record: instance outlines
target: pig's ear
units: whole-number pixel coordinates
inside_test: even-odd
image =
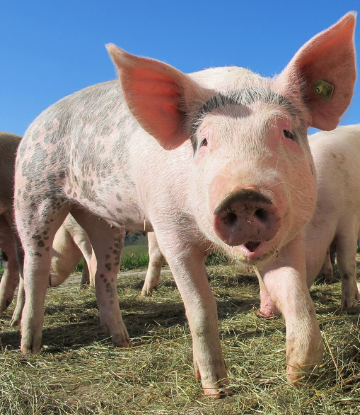
[[[170,150],[177,148],[188,138],[185,125],[186,105],[186,96],[195,85],[188,76],[163,62],[131,55],[112,44],[106,46],[111,58],[118,69],[120,82],[124,96],[129,108],[140,124],[147,132],[155,137],[163,148]]]
[[[355,55],[353,38],[356,19],[356,12],[350,12],[330,28],[318,34],[309,41],[299,50],[285,69],[280,75],[277,82],[289,85],[300,85],[302,99],[310,113],[310,125],[321,130],[333,130],[337,125],[340,118],[350,103],[356,78]]]

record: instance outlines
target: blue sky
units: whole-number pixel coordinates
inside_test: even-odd
[[[33,0],[0,0],[0,130],[23,135],[29,124],[47,107],[61,98],[86,86],[115,78],[115,70],[104,47],[105,43],[113,43],[131,53],[155,58],[166,62],[185,72],[190,72],[216,66],[236,65],[248,68],[265,76],[273,76],[281,71],[300,47],[314,35],[328,27],[350,10],[360,11],[360,0],[293,1],[259,0],[246,1],[224,0],[219,1],[177,0],[156,1],[148,0],[49,0],[45,1]],[[341,124],[360,123],[360,89],[358,80],[351,107],[341,120]],[[355,41],[358,54],[360,46],[360,23],[356,32]]]

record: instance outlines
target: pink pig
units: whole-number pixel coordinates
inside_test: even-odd
[[[16,151],[22,137],[10,133],[0,132],[0,226],[0,248],[6,255],[7,259],[0,285],[0,312],[4,311],[12,301],[19,277],[18,260],[17,258],[22,256],[21,245],[16,233],[15,228],[13,212],[13,198],[14,176],[14,170]]]
[[[320,132],[309,137],[310,146],[314,161],[317,177],[318,199],[314,215],[306,229],[306,248],[307,278],[309,286],[313,283],[327,257],[327,251],[333,241],[336,248],[338,266],[342,282],[342,291],[341,306],[346,307],[353,307],[359,298],[356,279],[356,260],[357,242],[360,229],[360,194],[358,188],[358,182],[355,178],[360,177],[360,125],[342,126],[331,132]]]
[[[360,194],[358,188],[358,181],[353,179],[360,176],[360,125],[350,125],[341,127],[329,132],[320,132],[309,136],[310,149],[313,156],[317,179],[318,194],[316,208],[312,218],[305,228],[306,264],[307,281],[309,288],[321,271],[327,276],[332,278],[332,267],[330,257],[331,251],[336,249],[338,266],[342,282],[342,290],[341,307],[353,307],[359,298],[356,276],[356,260],[357,242],[360,229]],[[260,280],[261,291],[260,295],[261,299],[260,315],[267,317],[278,315],[278,311],[269,297],[266,289]]]
[[[14,171],[16,152],[22,137],[10,133],[0,132],[0,175],[1,179],[0,194],[0,248],[3,253],[4,263],[4,271],[0,283],[0,312],[5,311],[12,301],[19,279],[19,270],[18,261],[22,261],[23,255],[20,242],[18,238],[14,223],[13,206]],[[53,245],[51,269],[49,281],[51,286],[58,285],[67,278],[79,262],[83,255],[85,259],[83,278],[83,283],[87,283],[86,279],[93,283],[94,276],[89,272],[86,264],[90,264],[92,252],[91,246],[85,231],[79,226],[70,214],[56,234]],[[23,285],[21,281],[15,310],[12,317],[11,324],[16,324],[20,322],[24,301]]]
[[[246,264],[262,267],[262,275],[272,300],[284,315],[286,324],[287,371],[290,380],[296,382],[304,369],[309,369],[321,361],[323,348],[318,324],[306,282],[303,228],[311,217],[316,202],[316,185],[313,164],[307,140],[308,125],[327,130],[334,129],[351,100],[356,75],[353,39],[355,14],[349,13],[336,24],[313,38],[300,49],[282,73],[274,79],[263,78],[246,69],[231,67],[210,69],[188,75],[162,62],[133,56],[109,44],[108,50],[118,70],[120,82],[112,81],[89,87],[63,99],[42,113],[28,129],[19,147],[15,178],[15,217],[25,253],[24,272],[26,299],[22,320],[22,353],[39,351],[41,344],[45,295],[51,258],[51,245],[56,231],[69,211],[87,232],[97,260],[95,284],[101,322],[110,333],[115,344],[122,347],[132,345],[119,310],[116,282],[125,231],[155,231],[160,249],[167,259],[184,303],[193,341],[193,354],[196,377],[201,379],[204,392],[218,397],[220,388],[227,385],[227,375],[219,338],[216,302],[208,282],[203,258],[214,249],[221,249]]]

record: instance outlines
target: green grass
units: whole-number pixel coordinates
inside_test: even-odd
[[[202,395],[200,384],[194,380],[192,365],[192,343],[181,299],[171,276],[163,276],[158,289],[151,298],[139,296],[144,277],[137,272],[118,280],[118,296],[124,319],[134,346],[129,349],[115,348],[100,327],[94,289],[80,290],[78,281],[49,289],[46,299],[42,352],[38,355],[22,356],[19,351],[20,333],[18,327],[8,327],[13,305],[0,318],[0,415],[57,414],[144,414],[171,415],[175,414],[204,415],[260,414],[281,415],[359,414],[360,402],[360,362],[359,307],[349,310],[340,310],[341,291],[339,282],[331,285],[315,284],[311,291],[324,341],[325,353],[323,364],[303,386],[297,389],[287,383],[285,377],[285,326],[282,318],[267,320],[257,317],[256,312],[259,305],[257,280],[253,275],[240,272],[233,266],[208,266],[212,288],[218,304],[220,338],[234,395],[217,401]]]

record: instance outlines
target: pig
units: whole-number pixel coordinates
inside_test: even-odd
[[[0,132],[0,175],[1,179],[0,196],[0,248],[6,257],[4,269],[0,284],[0,312],[5,311],[11,303],[19,280],[19,272],[18,259],[22,258],[21,244],[18,238],[14,222],[13,205],[14,169],[16,152],[22,136]],[[93,286],[93,272],[89,273],[87,263],[89,267],[92,251],[89,240],[85,232],[70,215],[69,215],[58,231],[54,240],[51,270],[49,279],[50,285],[57,285],[66,279],[75,268],[83,255],[85,260],[82,284],[86,283],[90,278],[90,282]],[[24,300],[21,284],[17,301],[17,305],[10,324],[16,324],[20,321]]]
[[[148,239],[148,248],[149,262],[147,271],[141,293],[142,296],[151,296],[154,290],[158,289],[161,272],[162,266],[164,264],[165,258],[161,252],[159,246],[157,242],[155,233],[150,231],[147,235]],[[207,277],[210,282],[210,276],[207,273]],[[207,258],[205,256],[204,260]]]
[[[153,290],[158,288],[162,266],[165,260],[157,242],[156,237],[154,232],[150,232],[147,234],[148,240],[148,246],[149,262],[147,271],[141,293],[142,296],[148,296],[152,295]]]
[[[314,215],[306,229],[306,244],[307,278],[309,286],[313,283],[327,256],[328,246],[330,255],[331,243],[336,246],[337,262],[342,284],[342,294],[341,303],[342,307],[353,307],[359,298],[356,279],[356,262],[357,242],[360,229],[360,198],[358,182],[354,179],[360,172],[360,125],[349,125],[340,127],[330,132],[320,132],[309,137],[310,146],[315,165],[317,177],[318,199]]]
[[[3,312],[10,304],[13,298],[19,276],[19,270],[17,258],[13,232],[5,218],[1,214],[0,219],[0,242],[3,270],[0,285],[0,312]]]
[[[360,177],[360,125],[349,125],[340,127],[330,132],[320,132],[309,136],[309,142],[314,161],[317,179],[317,202],[313,217],[305,228],[306,270],[308,287],[310,287],[321,271],[327,280],[332,280],[332,266],[331,259],[336,251],[338,267],[342,284],[341,307],[354,307],[359,297],[356,276],[356,257],[358,237],[360,230],[360,199],[359,182],[353,178]],[[270,317],[280,314],[267,295],[266,288],[261,287],[261,296],[260,315]]]
[[[80,286],[83,287],[89,284],[94,287],[94,277],[96,265],[92,253],[92,248],[88,236],[82,227],[73,218],[70,213],[56,233],[51,251],[52,252],[50,272],[48,279],[48,286],[55,287],[61,284],[69,277],[79,263],[82,258],[84,258],[84,264]],[[20,322],[25,300],[25,296],[23,280],[21,277],[19,287],[16,306],[9,325],[18,325]],[[15,290],[20,275],[13,273],[16,283],[13,288]]]
[[[81,286],[90,285],[95,286],[95,274],[94,267],[91,263],[92,253],[92,249],[90,241],[85,231],[75,220],[70,214],[66,218],[63,224],[56,233],[53,244],[53,250],[52,257],[49,280],[49,285],[52,287],[58,286],[64,282],[76,268],[82,258],[84,258],[84,264],[81,282]]]
[[[117,295],[116,281],[126,231],[154,231],[161,251],[167,259],[184,304],[193,342],[193,358],[196,378],[201,380],[204,393],[220,398],[228,382],[219,336],[216,302],[207,278],[204,258],[212,250],[222,250],[245,264],[259,267],[271,299],[285,316],[288,380],[297,383],[302,375],[301,370],[311,368],[322,360],[323,346],[314,306],[307,289],[303,235],[303,228],[310,219],[316,202],[316,184],[313,163],[307,139],[307,126],[328,130],[334,129],[351,100],[356,75],[353,39],[355,14],[349,13],[333,26],[317,35],[300,48],[283,72],[273,79],[263,77],[240,67],[213,68],[188,75],[163,62],[131,55],[111,44],[107,48],[118,72],[119,79],[91,86],[62,99],[45,110],[29,127],[20,145],[16,162],[14,203],[16,222],[25,254],[23,270],[26,298],[21,324],[21,351],[25,354],[40,351],[44,313],[44,301],[51,259],[51,244],[57,229],[70,212],[87,233],[97,260],[95,288],[101,322],[116,346],[129,347],[131,341],[121,315]]]
[[[21,244],[16,233],[13,212],[13,196],[15,156],[21,137],[17,135],[5,132],[0,132],[0,176],[1,180],[0,191],[0,248],[6,255],[8,259],[0,284],[0,312],[4,311],[12,301],[19,277],[18,260],[22,255]]]

